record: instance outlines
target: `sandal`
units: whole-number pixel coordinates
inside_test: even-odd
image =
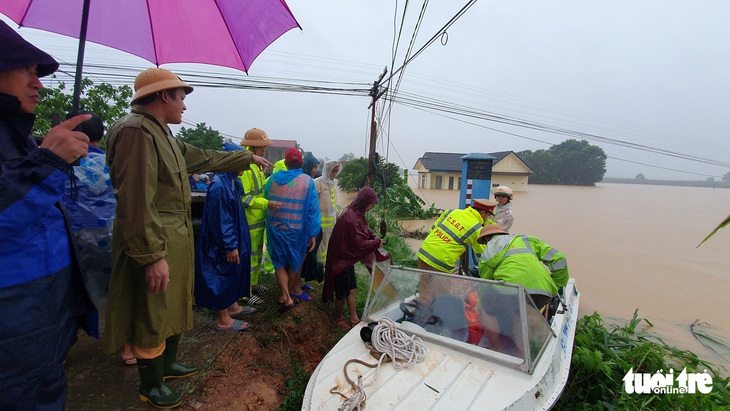
[[[263,299],[262,299],[256,295],[253,295],[243,300],[250,306],[254,306],[262,304],[264,302]]]
[[[135,365],[137,364],[137,360],[134,356],[128,357],[124,357],[126,356],[122,355],[122,361],[123,361],[125,365]]]
[[[241,320],[234,320],[231,326],[227,328],[218,327],[217,325],[213,328],[217,331],[241,331],[245,330],[249,328],[250,324]]]
[[[262,285],[258,285],[258,288],[255,289],[254,290],[252,286],[252,293],[255,294],[262,294],[268,292],[269,290],[266,286]]]
[[[305,291],[311,291],[315,289],[310,285],[305,283],[301,288]]]
[[[299,295],[290,292],[290,296],[291,298],[295,298],[304,301],[311,301],[311,297],[305,292],[304,291],[300,294],[297,294]]]
[[[230,314],[229,312],[229,315],[233,318],[238,318],[244,315],[250,314],[256,311],[256,308],[249,306],[243,306],[241,311],[236,313]]]
[[[282,314],[298,305],[300,301],[298,299],[294,298],[292,304],[290,305],[281,305],[278,310],[279,313]]]
[[[351,325],[343,319],[340,319],[336,324],[343,330],[349,330],[351,327]]]

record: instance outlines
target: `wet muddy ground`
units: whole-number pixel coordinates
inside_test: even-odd
[[[184,334],[180,347],[179,359],[182,363],[199,365],[201,372],[188,378],[168,381],[170,386],[184,397],[180,410],[277,410],[288,398],[290,391],[285,381],[296,384],[306,384],[308,375],[314,370],[321,359],[344,333],[336,326],[332,317],[332,305],[325,306],[320,303],[322,285],[314,283],[315,289],[312,302],[302,302],[284,314],[279,314],[275,291],[269,291],[265,303],[245,319],[253,325],[248,330],[241,332],[218,332],[213,329],[215,318],[212,312],[205,310],[195,311],[193,330]],[[79,333],[79,341],[70,352],[66,362],[68,385],[67,410],[151,410],[156,408],[139,400],[137,393],[139,379],[136,366],[124,365],[119,354],[108,356],[101,352],[99,341]],[[273,289],[273,278],[264,283]]]

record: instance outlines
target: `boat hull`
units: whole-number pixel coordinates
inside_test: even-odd
[[[407,369],[398,371],[388,362],[376,369],[353,363],[347,369],[351,379],[356,381],[358,375],[362,375],[367,398],[364,409],[377,410],[505,410],[531,410],[550,409],[558,399],[567,382],[573,346],[580,296],[572,279],[565,288],[563,301],[551,324],[553,335],[546,345],[531,374],[517,369],[511,357],[466,343],[437,336],[423,339],[429,354],[425,360]],[[355,390],[346,380],[343,367],[348,360],[355,358],[373,364],[377,362],[360,338],[360,330],[367,324],[361,323],[346,334],[319,364],[308,382],[302,410],[338,410],[346,399],[330,391],[334,388],[349,398]],[[410,330],[418,334],[418,327],[405,322],[398,327],[410,335]]]

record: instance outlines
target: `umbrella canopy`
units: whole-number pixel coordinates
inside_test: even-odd
[[[80,39],[79,55],[75,93],[78,93],[85,40],[90,41],[131,53],[147,60],[158,66],[166,63],[202,63],[233,68],[247,72],[255,58],[270,44],[288,30],[299,26],[284,0],[60,0],[15,0],[0,2],[0,12],[21,26],[35,28],[69,36]]]
[[[204,0],[186,1],[164,0],[89,0],[87,40],[131,53],[158,65],[183,62],[202,63],[234,68],[247,72],[255,58],[270,44],[288,30],[299,26],[284,0]],[[0,11],[21,26],[30,27],[79,38],[84,0],[16,0],[0,3]]]

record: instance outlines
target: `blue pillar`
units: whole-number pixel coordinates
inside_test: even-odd
[[[472,204],[472,199],[477,198],[490,199],[492,167],[495,157],[488,154],[482,153],[471,153],[462,157],[462,166],[459,208],[463,209]]]
[[[486,199],[490,199],[492,167],[495,157],[484,153],[471,153],[462,157],[462,167],[460,191],[460,199],[459,208],[464,209],[468,206],[472,206],[472,199],[477,198]],[[476,266],[474,258],[462,259],[462,264],[466,261],[469,268]],[[464,256],[471,256],[472,252],[471,247],[468,245]],[[477,260],[479,256],[475,256]]]

